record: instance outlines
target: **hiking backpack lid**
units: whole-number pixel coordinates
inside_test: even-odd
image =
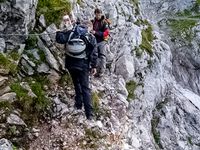
[[[88,32],[87,28],[81,25],[76,25],[78,26],[75,26],[71,33],[70,33],[68,41],[66,44],[66,54],[72,57],[77,58],[86,58],[87,54],[86,56],[86,45],[85,41],[80,37],[85,36],[86,36]]]

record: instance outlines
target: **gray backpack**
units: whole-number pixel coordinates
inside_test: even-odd
[[[86,50],[86,42],[80,37],[87,37],[88,31],[86,27],[80,25],[76,25],[72,30],[69,36],[68,41],[65,46],[66,52],[67,55],[71,57],[78,58],[80,59],[85,58],[87,57]]]

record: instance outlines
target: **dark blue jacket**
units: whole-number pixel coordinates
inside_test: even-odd
[[[86,36],[81,36],[80,38],[85,41],[86,45],[86,51],[87,57],[83,59],[80,59],[68,56],[69,55],[66,55],[65,64],[66,68],[69,69],[73,69],[82,70],[80,71],[85,70],[89,70],[91,66],[91,68],[96,68],[97,66],[97,62],[98,54],[96,38],[92,34],[88,33],[87,36],[88,38],[84,37]],[[70,32],[72,31],[68,31],[66,32]]]
[[[80,37],[86,44],[86,51],[87,57],[83,59],[80,59],[68,56],[67,54],[66,56],[65,65],[67,69],[74,69],[83,70],[91,68],[96,68],[97,66],[97,61],[98,55],[97,44],[95,36],[87,32],[85,32],[83,37],[82,33]],[[56,39],[57,43],[64,44],[66,44],[69,38],[69,36],[72,31],[72,30],[76,32],[78,28],[79,25],[78,25],[74,27],[74,29],[67,31],[60,31],[56,32]]]

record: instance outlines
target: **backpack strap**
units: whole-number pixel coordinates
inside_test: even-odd
[[[74,33],[77,27],[77,24],[75,24],[72,29],[70,33],[69,37],[67,41],[67,43],[71,40],[72,36]]]

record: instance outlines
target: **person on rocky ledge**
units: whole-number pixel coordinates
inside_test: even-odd
[[[56,36],[56,41],[61,44],[65,44],[65,51],[66,55],[65,60],[65,65],[70,74],[72,78],[75,90],[75,106],[74,104],[75,109],[80,110],[81,110],[83,105],[84,105],[85,113],[86,117],[89,121],[93,119],[93,109],[91,99],[91,91],[89,87],[89,75],[95,75],[97,71],[96,72],[98,53],[96,40],[93,34],[90,33],[93,27],[92,22],[88,20],[74,26],[72,30],[69,30],[65,32],[59,31],[57,31]]]
[[[105,19],[105,17],[106,16],[102,15],[102,11],[100,9],[96,8],[94,12],[95,16],[94,20],[92,20],[93,26],[92,34],[96,37],[97,42],[98,54],[98,59],[99,57],[97,72],[96,76],[98,77],[102,77],[104,75],[106,67],[106,54],[107,42],[109,35],[109,29],[108,24]]]

